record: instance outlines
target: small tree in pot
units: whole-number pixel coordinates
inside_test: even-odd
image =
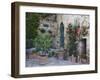
[[[40,64],[44,64],[47,63],[48,54],[48,50],[51,46],[52,39],[49,34],[37,34],[39,35],[35,38],[34,43],[35,41],[35,46],[38,52],[40,61]]]

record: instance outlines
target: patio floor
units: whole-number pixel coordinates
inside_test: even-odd
[[[44,64],[40,64],[38,59],[26,59],[26,67],[33,67],[40,66],[38,67],[43,66],[57,66],[70,65],[79,65],[83,63],[79,63],[73,62],[69,60],[61,60],[54,57],[49,57],[51,58],[48,58],[47,62]]]

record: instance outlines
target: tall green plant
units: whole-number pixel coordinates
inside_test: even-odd
[[[26,48],[34,47],[34,44],[32,44],[32,40],[33,40],[37,37],[38,33],[37,30],[39,26],[39,23],[40,19],[43,19],[51,15],[52,14],[48,14],[42,13],[44,14],[40,13],[42,14],[38,13],[36,13],[26,12]]]
[[[33,13],[26,13],[26,39],[34,39],[37,35],[37,31],[39,24],[39,14]]]
[[[35,47],[39,50],[46,51],[51,47],[52,43],[51,44],[52,40],[53,39],[49,36],[51,35],[44,34],[46,35],[42,34],[39,34],[35,39],[34,41],[35,45]]]
[[[69,40],[67,46],[69,52],[69,56],[74,55],[75,57],[77,52],[76,51],[76,33],[77,35],[76,31],[76,27],[72,27],[74,26],[71,24],[69,24],[68,27],[68,32],[67,32]]]
[[[33,47],[32,40],[34,40],[38,33],[37,34],[37,30],[39,25],[39,14],[35,13],[28,13],[30,12],[26,13],[26,48],[30,48]]]

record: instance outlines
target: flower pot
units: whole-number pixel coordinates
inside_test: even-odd
[[[57,59],[63,60],[64,58],[64,52],[62,51],[58,52],[57,53]]]
[[[48,56],[44,55],[43,57],[43,55],[40,55],[38,56],[39,62],[40,63],[38,64],[43,65],[48,63]]]

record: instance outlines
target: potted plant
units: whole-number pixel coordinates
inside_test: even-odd
[[[65,49],[61,48],[57,51],[56,50],[57,59],[63,60],[64,58],[64,50]]]
[[[35,46],[38,51],[39,57],[38,57],[40,64],[46,64],[48,60],[48,51],[51,46],[51,43],[52,39],[49,34],[39,34],[35,39]]]

